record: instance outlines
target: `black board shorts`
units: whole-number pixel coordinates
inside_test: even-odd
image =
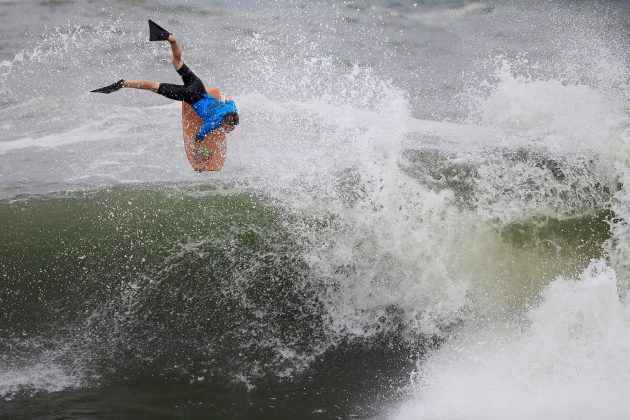
[[[184,83],[184,85],[178,85],[166,83],[160,83],[158,93],[170,99],[187,102],[191,105],[203,98],[206,93],[206,89],[202,81],[190,70],[186,64],[183,64],[181,68],[177,71]]]

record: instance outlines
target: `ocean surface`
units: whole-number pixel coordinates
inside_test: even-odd
[[[629,419],[630,415],[630,17],[630,1],[465,0],[235,1],[139,0],[135,1],[1,0],[0,5],[0,419],[148,419],[193,418],[244,419]],[[227,160],[220,173],[193,172],[182,149],[180,104],[146,91],[123,90],[107,96],[88,92],[122,78],[178,83],[167,43],[148,42],[148,17],[174,33],[181,42],[186,62],[206,83],[235,98],[242,122],[230,136]]]

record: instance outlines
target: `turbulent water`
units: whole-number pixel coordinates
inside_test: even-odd
[[[625,1],[301,1],[26,1],[0,1],[0,418],[177,418],[608,419],[630,419],[630,226],[630,4]],[[182,150],[180,105],[146,91],[124,90],[108,96],[88,93],[121,77],[178,83],[166,43],[148,43],[147,17],[178,35],[188,64],[209,86],[217,85],[240,105],[241,125],[230,135],[228,157],[221,173],[193,173]]]

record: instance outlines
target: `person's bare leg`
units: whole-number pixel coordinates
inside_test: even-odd
[[[176,38],[170,33],[168,40],[170,44],[172,52],[172,62],[176,71],[180,69],[183,66],[184,62],[182,58],[182,52],[181,48],[178,43]]]
[[[123,87],[128,88],[141,89],[145,90],[149,90],[157,93],[159,88],[160,84],[156,82],[147,80],[123,80]],[[168,40],[170,44],[172,52],[172,62],[176,70],[178,70],[182,67],[184,63],[182,57],[182,52],[181,48],[177,42],[176,38],[170,33]]]
[[[153,81],[145,80],[123,80],[123,87],[128,88],[141,89],[146,90],[150,90],[157,93],[159,88],[159,83]]]

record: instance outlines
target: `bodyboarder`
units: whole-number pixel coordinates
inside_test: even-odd
[[[196,133],[195,140],[199,143],[203,142],[207,134],[217,132],[230,133],[239,122],[239,115],[234,101],[228,98],[225,102],[207,92],[203,83],[182,60],[182,49],[173,35],[149,19],[150,35],[150,41],[169,41],[172,53],[172,62],[175,69],[181,77],[184,84],[180,85],[165,83],[159,83],[148,80],[127,80],[121,79],[111,85],[90,91],[108,94],[126,88],[149,90],[171,99],[188,103],[204,123]],[[213,89],[218,93],[219,89]]]

